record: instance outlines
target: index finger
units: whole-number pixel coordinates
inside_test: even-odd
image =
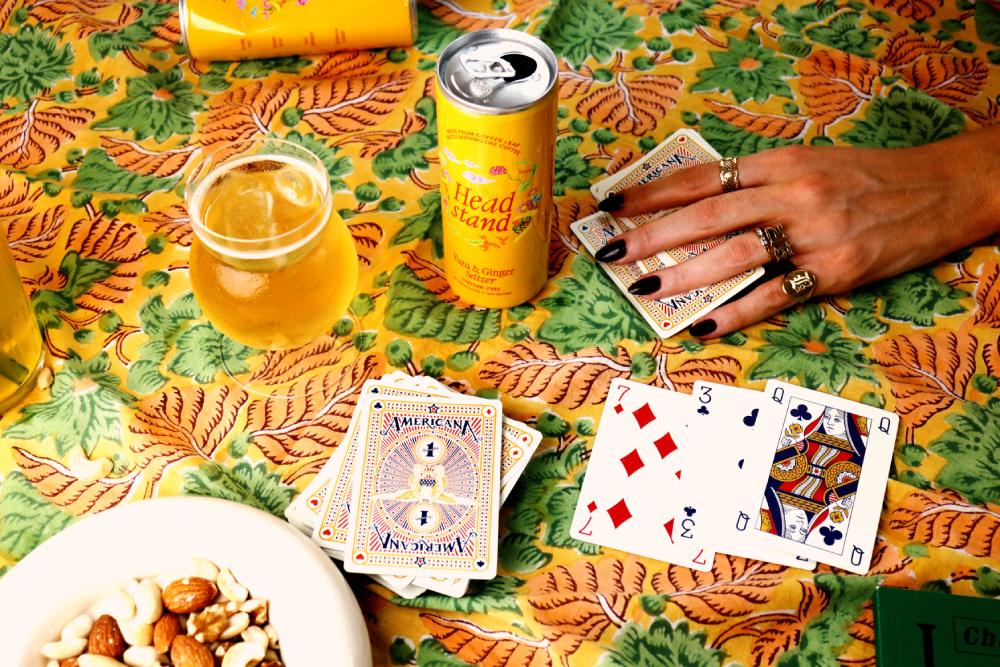
[[[696,165],[673,173],[667,176],[608,196],[598,205],[601,210],[618,216],[627,217],[683,206],[702,199],[723,193],[719,163],[715,161]],[[738,158],[738,170],[741,187],[755,187],[774,181],[775,173],[789,151],[782,149]]]

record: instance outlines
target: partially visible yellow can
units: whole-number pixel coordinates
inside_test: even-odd
[[[413,45],[416,35],[416,0],[179,0],[179,15],[183,41],[192,57],[207,60],[233,60],[322,53],[340,50]]]
[[[556,86],[558,71],[554,54],[544,43],[532,36],[515,30],[493,29],[469,33],[452,42],[441,54],[437,68],[437,108],[445,272],[453,290],[464,300],[476,306],[499,308],[521,304],[539,292],[547,280],[557,111]]]

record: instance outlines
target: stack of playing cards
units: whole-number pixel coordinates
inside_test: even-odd
[[[710,570],[717,552],[812,570],[816,561],[860,574],[868,573],[898,426],[897,414],[779,381],[770,380],[764,392],[698,381],[691,396],[618,379],[611,384],[571,527],[571,534],[578,539],[705,571]]]
[[[630,294],[626,289],[645,274],[678,265],[722,243],[727,237],[719,237],[657,253],[646,259],[626,264],[601,263],[602,267],[625,297],[661,337],[669,337],[726,302],[763,275],[763,268],[759,267],[717,283],[685,293],[657,299],[645,298]],[[682,129],[673,134],[637,162],[592,186],[591,191],[599,201],[608,195],[649,182],[698,163],[717,161],[721,157],[696,131]],[[616,218],[602,212],[577,221],[571,225],[573,231],[593,255],[615,236],[648,223],[667,212],[663,211],[630,218]]]
[[[504,417],[500,401],[464,396],[429,378],[396,372],[363,384],[352,420],[340,446],[310,485],[289,506],[285,513],[290,523],[309,536],[349,571],[366,573],[402,597],[412,598],[428,589],[455,597],[464,595],[470,579],[492,579],[497,572],[498,511],[542,439],[539,432],[518,421]]]

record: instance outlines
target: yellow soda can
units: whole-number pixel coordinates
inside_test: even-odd
[[[556,84],[558,72],[554,54],[542,41],[525,33],[504,28],[471,32],[455,40],[442,52],[437,67],[437,106],[445,273],[454,291],[464,300],[476,306],[500,308],[521,304],[540,292],[547,278],[556,128]]]
[[[210,60],[234,60],[322,53],[340,50],[413,45],[416,35],[416,0],[179,0],[179,15],[183,41],[192,58]]]

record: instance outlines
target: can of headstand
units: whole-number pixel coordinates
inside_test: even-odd
[[[557,110],[556,85],[558,70],[553,52],[537,38],[515,30],[491,29],[469,33],[455,40],[442,52],[437,67],[437,109],[445,272],[453,290],[464,300],[476,306],[500,308],[521,304],[539,292],[547,279]]]
[[[414,44],[416,33],[416,0],[179,0],[179,16],[183,42],[193,58],[209,60],[233,60],[311,54],[350,49],[407,46]]]

